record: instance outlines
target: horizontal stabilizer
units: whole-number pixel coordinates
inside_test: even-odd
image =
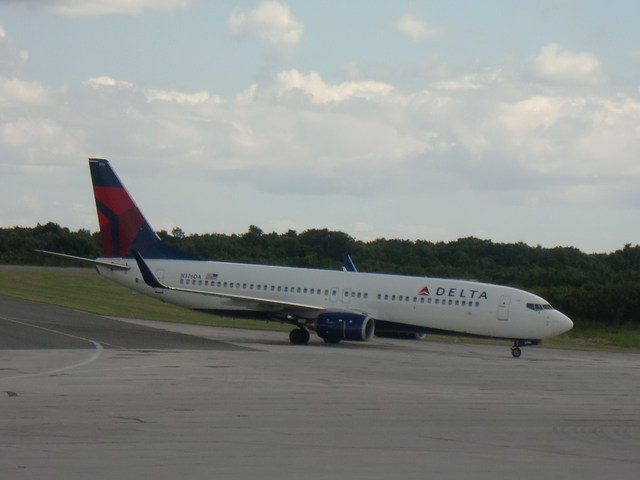
[[[73,260],[81,261],[83,262],[106,267],[117,270],[129,270],[131,267],[121,264],[81,257],[65,254],[43,250],[35,249],[34,251]]]

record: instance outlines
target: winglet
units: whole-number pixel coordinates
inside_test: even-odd
[[[350,272],[357,272],[355,265],[350,256],[348,253],[344,253],[343,256],[343,271]]]
[[[143,279],[147,285],[153,288],[162,289],[167,289],[168,287],[163,284],[157,279],[148,266],[140,254],[137,250],[131,250],[134,256],[138,266],[141,272]]]

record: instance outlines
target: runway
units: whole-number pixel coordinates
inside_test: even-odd
[[[110,479],[114,478],[195,479],[339,479],[498,478],[637,479],[640,471],[640,355],[527,348],[520,359],[511,358],[508,346],[439,343],[381,339],[359,344],[324,345],[316,336],[308,346],[289,346],[287,334],[107,318],[61,308],[0,296],[0,461],[3,479]]]

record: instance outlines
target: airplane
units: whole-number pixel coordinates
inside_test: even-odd
[[[419,334],[437,332],[468,336],[507,339],[513,341],[511,352],[516,359],[521,356],[521,347],[538,344],[543,340],[569,331],[573,326],[572,321],[542,298],[530,292],[510,287],[464,280],[358,272],[350,258],[345,257],[343,270],[330,270],[206,261],[167,244],[159,238],[138,208],[107,160],[90,157],[89,163],[102,241],[103,256],[94,260],[55,252],[41,252],[92,263],[100,274],[135,291],[190,309],[240,318],[255,318],[280,321],[294,326],[288,337],[293,345],[308,344],[311,329],[326,343],[371,340],[376,332],[392,331]]]

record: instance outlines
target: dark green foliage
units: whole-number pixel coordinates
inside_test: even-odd
[[[92,234],[87,230],[80,230],[73,232],[54,223],[50,222],[44,225],[39,224],[33,228],[16,227],[10,228],[0,228],[0,264],[45,265],[53,265],[70,264],[54,257],[36,253],[35,249],[45,250],[92,258],[98,257],[100,250],[99,234]]]
[[[312,229],[300,233],[290,230],[283,234],[267,233],[253,224],[245,234],[186,234],[178,227],[170,233],[163,231],[157,232],[163,240],[183,250],[211,260],[317,268],[340,269],[343,252],[351,255],[359,271],[470,279],[513,286],[538,293],[578,322],[598,323],[613,327],[640,327],[640,246],[625,245],[621,250],[607,254],[586,254],[575,248],[568,247],[546,248],[529,246],[523,243],[501,244],[472,237],[449,242],[412,241],[395,239],[379,239],[368,242],[357,241],[345,233],[323,229]],[[47,265],[70,265],[66,260],[35,253],[36,248],[92,258],[100,255],[100,237],[85,230],[74,232],[53,223],[30,228],[17,227],[0,229],[0,264]]]

